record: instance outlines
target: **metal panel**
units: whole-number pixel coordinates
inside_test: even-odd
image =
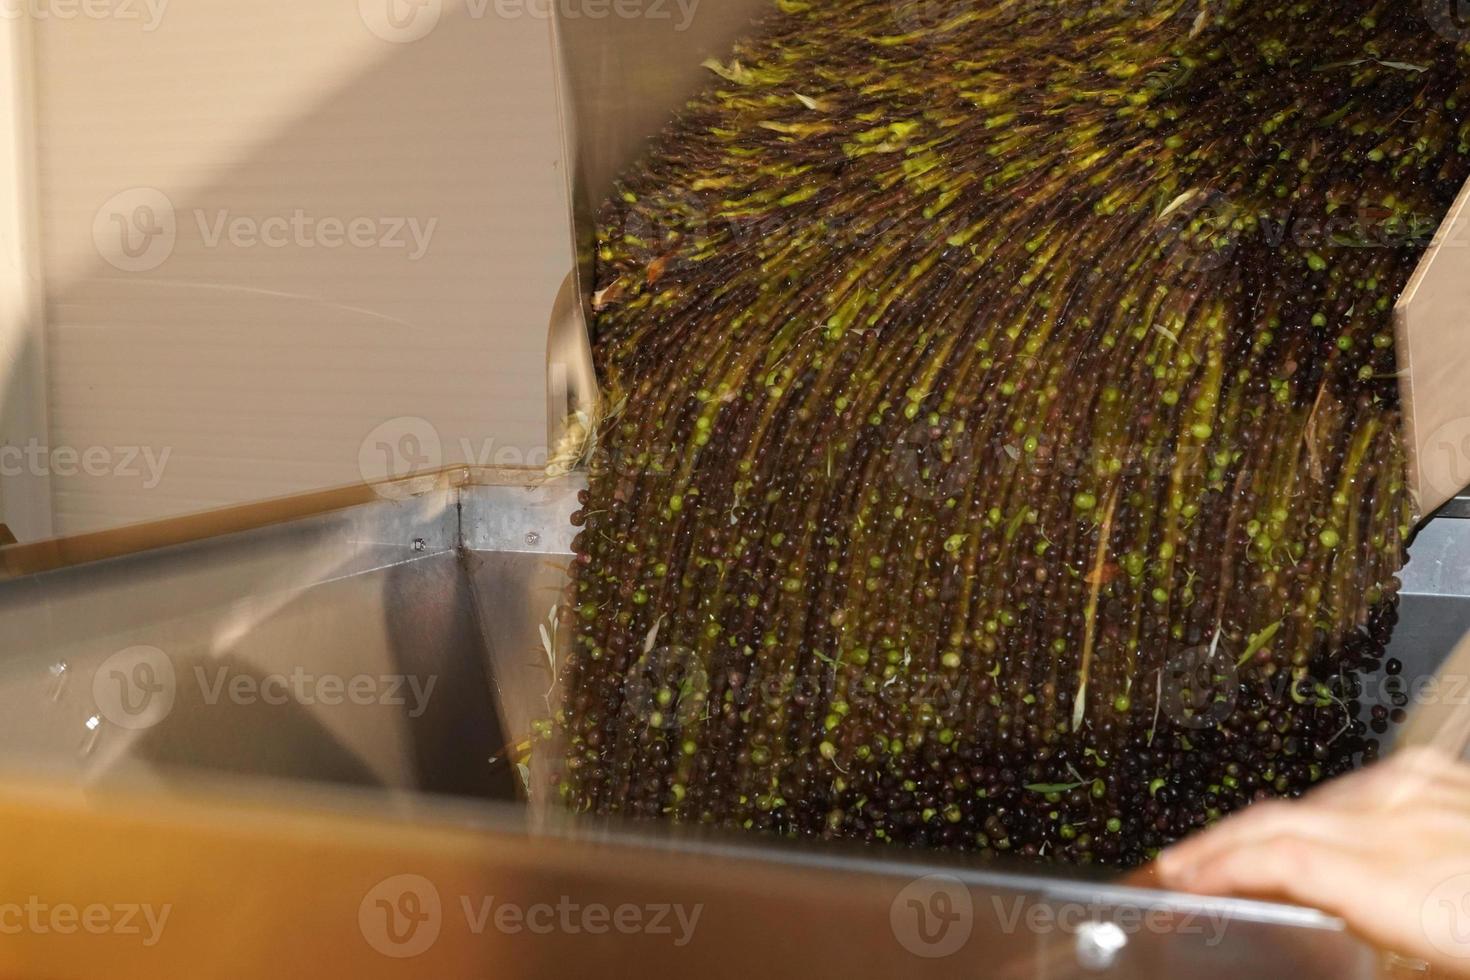
[[[570,521],[572,512],[578,509],[577,492],[586,485],[581,474],[562,480],[540,480],[528,485],[468,485],[461,489],[462,515],[462,544],[467,550],[482,552],[545,554],[571,554],[571,542],[577,531]]]
[[[458,490],[444,489],[400,500],[383,499],[219,537],[0,582],[0,631],[7,655],[0,664],[0,750],[6,759],[42,765],[89,780],[122,775],[167,781],[192,768],[472,795],[510,795],[510,777],[489,768],[488,758],[503,742],[494,710],[471,590],[458,565]]]
[[[1470,598],[1470,521],[1459,517],[1439,517],[1425,524],[1417,533],[1410,549],[1410,560],[1400,576],[1404,593]]]

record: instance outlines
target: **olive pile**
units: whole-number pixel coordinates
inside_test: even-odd
[[[1387,717],[1359,718],[1362,678],[1381,665],[1411,514],[1397,392],[1390,308],[1470,169],[1470,56],[1452,24],[1427,19],[1419,4],[1354,0],[784,0],[742,46],[620,185],[600,216],[594,349],[606,396],[577,523],[576,634],[563,674],[564,797],[571,808],[819,837],[885,841],[1124,865],[1256,798],[1296,794],[1374,754]]]

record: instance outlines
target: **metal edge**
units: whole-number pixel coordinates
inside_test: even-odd
[[[469,975],[494,962],[506,976],[568,975],[600,965],[617,975],[641,968],[659,975],[681,967],[720,972],[720,964],[746,966],[752,936],[780,950],[781,974],[873,974],[1078,976],[1070,929],[1025,932],[1017,942],[974,946],[967,927],[960,944],[969,951],[957,961],[926,960],[897,932],[892,907],[933,863],[851,861],[793,846],[737,847],[695,838],[556,830],[537,834],[510,808],[467,808],[406,798],[273,792],[270,786],[190,786],[164,796],[6,779],[1,821],[16,853],[7,874],[16,894],[46,894],[62,878],[89,894],[110,896],[117,881],[126,881],[128,900],[180,906],[167,942],[145,950],[25,933],[20,962],[67,963],[69,975],[91,975],[103,968],[120,977],[186,974],[219,950],[221,926],[207,911],[271,895],[260,916],[245,917],[223,933],[246,953],[228,959],[221,973],[236,976],[308,976],[329,958],[346,976]],[[495,930],[432,928],[431,951],[405,968],[398,945],[377,943],[361,910],[376,896],[395,896],[406,887],[440,897],[502,895],[509,901],[555,901],[557,894],[606,903],[646,897],[710,905],[700,945],[692,949],[640,946],[623,952],[569,930],[550,943],[512,945]],[[1299,964],[1328,952],[1338,976],[1369,976],[1370,950],[1337,919],[1291,906],[1233,901],[1216,908],[1226,925],[1236,921],[1290,929]],[[1032,876],[949,868],[943,874],[953,885],[991,895],[1034,895],[1036,902],[1096,901],[1128,907],[1191,910],[1194,899],[1140,892],[1100,894]],[[829,911],[811,929],[790,916],[793,909]],[[1230,950],[1196,942],[1194,951],[1233,962]],[[139,837],[169,841],[163,849],[138,848]],[[996,923],[984,936],[1001,939],[1015,928]],[[307,887],[281,890],[282,882],[299,880],[309,867]],[[1158,957],[1132,961],[1131,977],[1146,963],[1162,964]],[[271,940],[298,953],[283,960]],[[201,862],[220,872],[200,879]]]
[[[596,282],[593,258],[595,227],[591,210],[595,205],[584,194],[583,160],[579,147],[577,109],[571,87],[561,8],[553,8],[549,27],[555,99],[563,151],[563,176],[567,207],[567,231],[574,261],[555,298],[548,328],[547,355],[548,446],[554,454],[563,448],[570,422],[577,412],[585,412],[589,419],[595,418],[601,394],[591,348],[591,294]]]
[[[29,543],[0,546],[0,580],[9,579],[147,552],[286,523],[382,500],[402,500],[438,491],[456,491],[467,486],[537,486],[554,480],[539,468],[455,465],[408,477],[347,485],[84,534]]]
[[[501,801],[472,801],[452,796],[291,783],[269,778],[195,774],[186,782],[144,789],[118,783],[82,788],[46,773],[10,765],[0,771],[0,782],[10,803],[68,804],[103,815],[129,809],[208,813],[223,824],[244,820],[247,812],[297,815],[391,827],[398,833],[431,838],[441,834],[507,838],[569,846],[621,850],[644,862],[683,857],[770,869],[782,868],[811,873],[881,879],[901,883],[937,875],[951,877],[968,888],[1027,893],[1041,899],[1197,913],[1215,910],[1237,920],[1336,933],[1348,928],[1343,918],[1314,907],[1267,899],[1204,895],[1168,890],[1105,871],[1069,877],[1063,870],[1015,860],[992,865],[958,852],[907,852],[846,842],[802,842],[701,827],[649,823],[626,818],[590,817],[560,812],[552,819],[531,820],[522,806]]]
[[[460,465],[403,478],[355,484],[74,536],[0,547],[0,580],[47,572],[196,542],[299,520],[382,500],[400,500],[440,491],[456,491],[467,485],[494,486],[531,484],[547,479],[542,469],[503,467],[471,467]]]
[[[1463,494],[1448,501],[1431,516],[1435,519],[1470,519],[1470,495]]]

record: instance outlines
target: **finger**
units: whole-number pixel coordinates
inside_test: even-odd
[[[1220,853],[1193,869],[1185,878],[1184,888],[1195,893],[1240,895],[1280,899],[1316,907],[1352,920],[1354,911],[1347,903],[1355,900],[1362,901],[1362,883],[1373,880],[1376,870],[1371,861],[1339,846],[1314,839],[1295,836],[1278,836],[1234,850]]]
[[[1173,846],[1164,852],[1158,862],[1166,878],[1186,865],[1198,864],[1208,859],[1218,852],[1239,846],[1248,840],[1292,831],[1304,820],[1311,821],[1315,816],[1306,802],[1290,803],[1272,800],[1254,804],[1209,829]]]
[[[1435,975],[1470,977],[1465,960],[1446,954],[1446,946],[1463,946],[1463,938],[1451,930],[1431,939],[1416,888],[1403,882],[1382,882],[1382,860],[1312,841],[1290,838],[1278,838],[1245,850],[1223,855],[1200,870],[1191,891],[1204,894],[1226,894],[1278,900],[1315,907],[1343,919],[1349,928],[1380,948],[1427,960],[1435,965]],[[1387,887],[1364,887],[1369,882],[1380,882]]]
[[[1400,753],[1370,767],[1324,784],[1299,802],[1271,801],[1255,804],[1213,829],[1167,850],[1161,863],[1166,879],[1168,870],[1204,860],[1216,850],[1279,834],[1294,833],[1338,842],[1346,831],[1335,818],[1412,806],[1419,807],[1437,801],[1449,805],[1470,794],[1470,767],[1460,764],[1436,748],[1421,748]],[[1467,781],[1463,790],[1457,786],[1462,779]],[[1455,789],[1446,785],[1450,780],[1456,784]]]
[[[1351,812],[1384,812],[1431,807],[1460,809],[1470,805],[1470,768],[1437,748],[1423,747],[1399,753],[1350,775],[1333,780],[1312,792],[1307,798],[1313,803]]]
[[[1409,796],[1416,795],[1426,787],[1426,775],[1417,767],[1411,771],[1402,762],[1385,760],[1362,770],[1331,780],[1311,791],[1306,798],[1314,805],[1354,812],[1381,811],[1397,805],[1399,794],[1406,788]]]
[[[1165,851],[1158,863],[1163,880],[1178,887],[1197,867],[1216,859],[1219,855],[1281,837],[1296,837],[1335,846],[1352,847],[1355,840],[1361,840],[1358,817],[1326,807],[1315,806],[1308,802],[1271,801],[1254,805],[1210,830]]]
[[[1313,803],[1358,812],[1373,810],[1379,811],[1417,802],[1439,790],[1449,790],[1458,793],[1470,791],[1470,766],[1463,765],[1436,747],[1420,747],[1396,753],[1353,773],[1331,780],[1312,790],[1307,799]]]
[[[1470,796],[1470,768],[1460,759],[1435,746],[1426,746],[1395,753],[1386,764],[1381,764],[1369,770],[1376,778],[1372,786],[1383,795],[1383,808],[1417,806],[1432,800],[1450,801]]]

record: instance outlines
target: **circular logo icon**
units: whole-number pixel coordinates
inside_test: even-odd
[[[900,892],[891,905],[890,922],[894,936],[905,949],[917,956],[931,959],[949,956],[961,949],[969,939],[974,926],[974,906],[968,888],[956,877],[944,874],[933,874],[913,881]]]
[[[680,455],[671,445],[661,443],[645,448],[620,444],[609,446],[599,445],[593,452],[595,470],[598,474],[610,472],[623,477],[639,478],[647,474],[657,475],[673,472],[678,466]]]
[[[440,21],[443,11],[443,0],[358,0],[360,17],[371,33],[383,40],[393,43],[407,44],[422,39],[432,32]]]
[[[98,711],[106,720],[123,729],[138,731],[153,727],[168,717],[174,705],[177,686],[174,668],[170,658],[159,648],[148,646],[136,646],[112,655],[100,664],[93,676],[93,695]]]
[[[381,482],[404,479],[436,470],[444,463],[440,435],[431,423],[420,417],[399,417],[383,423],[372,430],[359,446],[359,471],[364,481],[374,485],[379,495],[393,499],[406,495],[404,488]]]
[[[634,718],[650,728],[672,730],[695,724],[704,715],[710,684],[704,665],[693,650],[676,646],[663,646],[647,651],[628,669],[624,686],[624,704]]]
[[[1470,417],[1460,417],[1438,426],[1420,446],[1418,463],[1422,479],[1427,488],[1440,497],[1453,497],[1470,485]]]
[[[663,190],[656,200],[656,206],[631,208],[621,217],[624,243],[639,242],[639,247],[652,260],[667,253],[669,243],[679,237],[693,238],[705,235],[712,225],[711,206],[700,194],[675,185]]]
[[[1177,654],[1166,663],[1160,681],[1161,711],[1179,727],[1195,730],[1214,728],[1227,719],[1233,711],[1238,697],[1238,675],[1235,661],[1215,644],[1192,647]]]
[[[1457,45],[1470,39],[1470,0],[1423,0],[1423,12],[1428,23],[1433,30],[1442,37]]]
[[[1240,232],[1235,226],[1240,214],[1240,208],[1219,192],[1195,190],[1182,194],[1167,206],[1156,221],[1155,235],[1161,250],[1174,266],[1192,271],[1207,271],[1229,264],[1239,244]]]
[[[1470,874],[1459,874],[1443,881],[1431,891],[1422,905],[1421,918],[1426,936],[1434,947],[1447,957],[1470,960]]]
[[[442,927],[442,906],[440,896],[432,882],[420,875],[405,874],[387,878],[369,890],[360,903],[358,921],[362,936],[374,950],[385,956],[400,959],[416,957],[428,950],[436,942]]]
[[[952,421],[942,420],[938,427],[921,420],[913,423],[901,434],[890,455],[888,469],[896,483],[911,496],[925,500],[942,500],[959,493],[968,485],[976,469],[974,445],[969,432],[958,429]]]
[[[176,212],[170,199],[159,189],[147,187],[137,187],[118,193],[103,204],[95,214],[93,226],[94,244],[100,256],[111,265],[123,272],[134,273],[150,271],[159,267],[171,256],[177,241],[177,225]]]

